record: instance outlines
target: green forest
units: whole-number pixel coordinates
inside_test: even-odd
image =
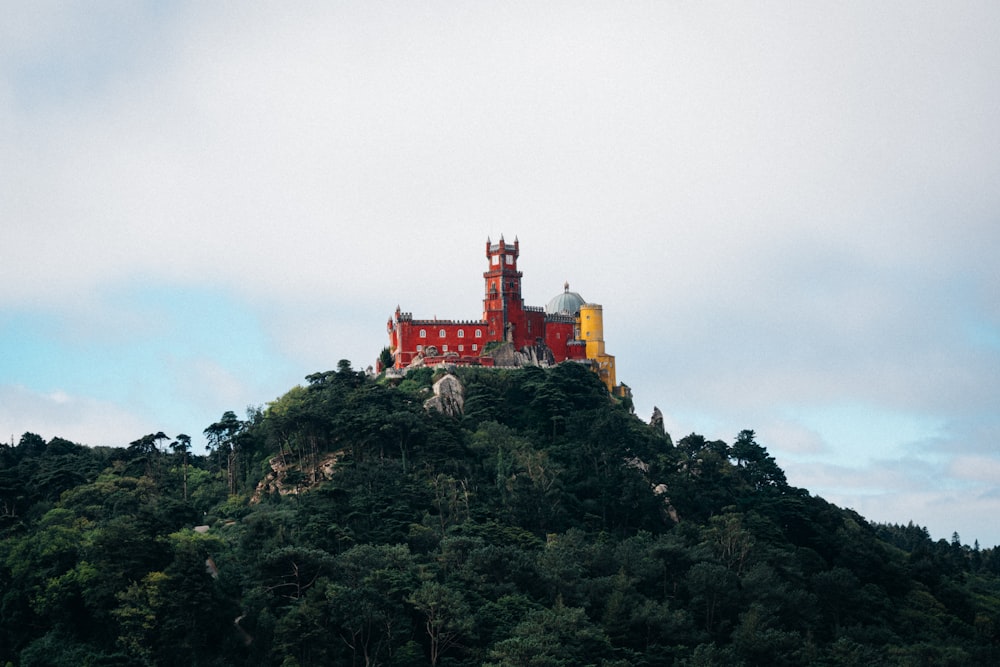
[[[454,368],[465,392],[461,412],[425,408],[438,370],[414,369],[401,379],[368,376],[342,360],[335,371],[316,373],[268,405],[226,412],[213,424],[186,429],[209,447],[195,453],[191,434],[140,434],[126,447],[94,447],[26,432],[16,444],[0,445],[0,666],[275,665],[554,667],[824,665],[1000,665],[1000,552],[952,539],[935,541],[920,525],[880,525],[789,484],[778,463],[747,428],[727,442],[692,434],[677,438],[635,416],[629,400],[614,400],[594,373],[577,364],[515,370]]]

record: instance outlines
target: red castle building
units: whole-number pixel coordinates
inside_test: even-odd
[[[501,236],[499,243],[486,242],[488,269],[483,275],[485,282],[482,319],[475,320],[414,319],[411,313],[402,312],[398,306],[387,326],[394,369],[404,369],[413,365],[434,365],[447,362],[462,365],[494,366],[501,363],[493,352],[500,347],[513,348],[540,365],[550,365],[569,360],[591,363],[610,390],[616,393],[614,357],[604,352],[602,306],[587,303],[566,284],[563,292],[553,298],[545,308],[525,305],[521,293],[522,273],[518,270],[519,242],[507,244]]]

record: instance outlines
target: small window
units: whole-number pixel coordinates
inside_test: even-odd
[[[506,264],[511,265],[513,264],[514,259],[513,255],[507,255],[505,256],[506,260]]]
[[[458,350],[459,352],[463,352],[464,350],[464,345],[460,345],[462,344],[458,345]]]
[[[423,346],[418,344],[416,348],[417,352],[422,352],[423,348]]]
[[[426,338],[426,331],[425,329],[421,329],[419,332],[419,337],[422,338]]]
[[[480,329],[476,329],[475,332],[475,337],[477,338],[481,338],[482,336],[482,332]]]
[[[442,352],[447,352],[448,350],[448,346],[449,345],[445,344],[443,345],[442,346]]]
[[[491,262],[494,266],[495,265],[499,264],[499,255],[493,255],[491,258]]]
[[[446,330],[444,329],[440,329],[439,332],[439,337],[441,338],[445,338],[446,336]]]
[[[457,332],[457,336],[460,338],[464,338],[464,330],[460,329]]]
[[[478,351],[478,346],[477,344],[473,344],[472,347],[472,351]]]

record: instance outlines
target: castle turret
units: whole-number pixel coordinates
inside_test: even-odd
[[[517,261],[519,254],[519,243],[516,238],[513,245],[507,244],[501,235],[499,243],[493,245],[488,238],[486,245],[486,254],[489,264],[488,270],[484,272],[485,288],[483,318],[489,325],[489,337],[514,343],[518,347],[524,344],[524,310],[521,289],[522,272],[517,270]]]
[[[580,336],[586,344],[586,357],[597,363],[598,373],[611,392],[616,385],[615,357],[606,353],[603,335],[603,310],[602,305],[587,303],[580,306]]]

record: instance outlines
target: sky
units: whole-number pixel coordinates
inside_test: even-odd
[[[486,239],[519,239],[525,303],[542,306],[564,286],[603,306],[606,344],[643,420],[658,406],[674,440],[693,432],[732,443],[740,429],[752,428],[793,484],[878,522],[926,525],[933,537],[1000,545],[1000,198],[1000,5],[995,2],[312,2],[102,2],[9,2],[0,21],[0,437],[14,441],[26,431],[92,445],[123,446],[149,432],[196,435],[226,412],[267,405],[311,373],[335,368],[340,358],[365,369],[387,343],[386,322],[398,305],[417,316],[476,320],[481,314]]]

